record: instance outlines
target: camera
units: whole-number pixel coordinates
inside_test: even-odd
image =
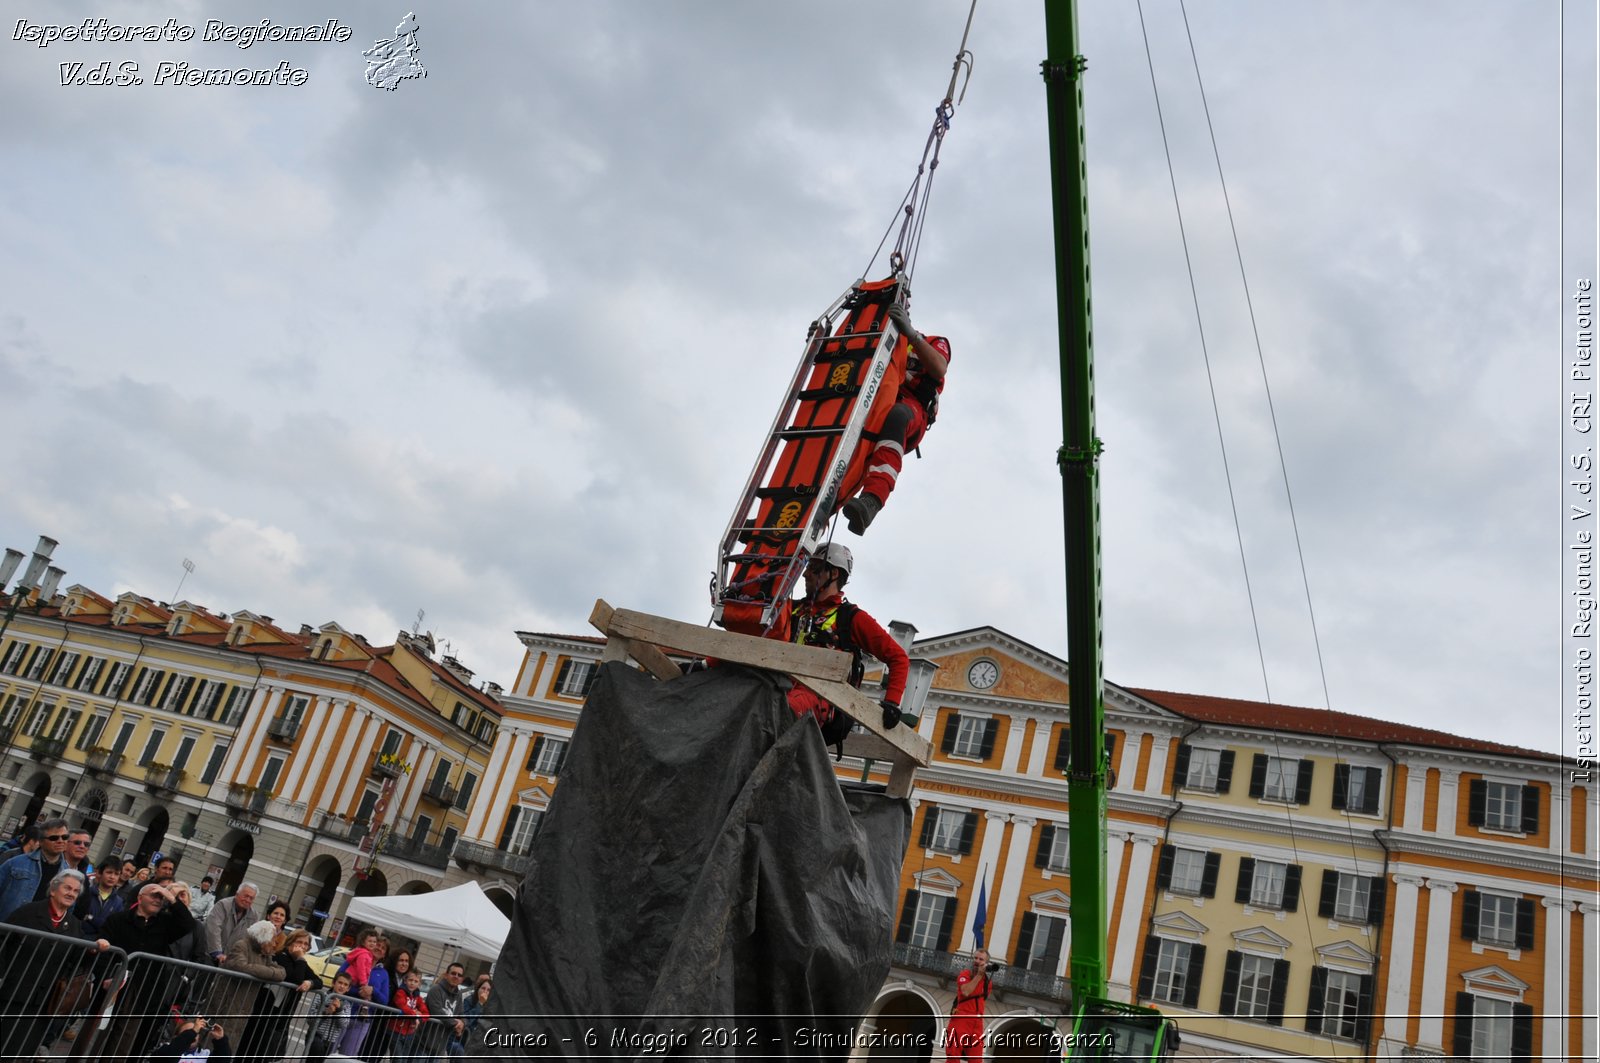
[[[1002,969],[1006,966],[1004,962],[990,959],[985,968],[986,973],[995,973]]]

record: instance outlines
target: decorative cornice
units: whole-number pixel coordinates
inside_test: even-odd
[[[1571,877],[1574,871],[1572,857],[1528,846],[1504,845],[1488,845],[1453,839],[1390,831],[1377,831],[1374,835],[1386,849],[1403,859],[1407,855],[1428,856],[1483,865],[1490,869],[1519,870],[1564,877]],[[1417,870],[1425,875],[1432,870],[1425,865],[1417,865]]]
[[[1571,912],[1578,907],[1578,902],[1574,901],[1570,901],[1563,898],[1543,897],[1540,904],[1547,909],[1560,909],[1567,912]]]
[[[1444,881],[1439,879],[1429,878],[1426,883],[1426,887],[1431,891],[1436,891],[1443,890],[1453,894],[1459,890],[1459,883],[1448,881]]]

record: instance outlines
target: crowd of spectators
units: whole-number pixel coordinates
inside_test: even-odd
[[[242,882],[229,897],[218,897],[209,874],[194,888],[177,877],[177,861],[160,855],[147,865],[113,859],[97,870],[86,857],[91,834],[53,818],[26,831],[0,852],[0,953],[0,1013],[13,1017],[0,1032],[0,1059],[31,1060],[41,1053],[116,1059],[302,1059],[316,1063],[336,1054],[375,1063],[384,1059],[445,1060],[467,1055],[493,991],[489,974],[468,987],[464,965],[453,961],[430,980],[416,968],[413,952],[367,927],[326,982],[306,961],[314,940],[308,931],[291,926],[288,906],[274,899],[258,914],[256,885]]]

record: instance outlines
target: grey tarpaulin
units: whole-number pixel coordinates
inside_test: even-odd
[[[840,787],[816,726],[793,716],[772,675],[736,667],[718,668],[665,683],[617,663],[604,665],[577,724],[553,799],[539,831],[497,974],[490,1015],[478,1027],[496,1055],[556,1056],[615,1058],[845,1058],[849,1039],[888,974],[900,871],[909,838],[910,805],[870,788]]]

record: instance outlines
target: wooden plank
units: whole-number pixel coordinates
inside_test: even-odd
[[[667,680],[679,677],[682,671],[671,659],[656,646],[647,642],[619,637],[610,637],[607,644],[607,655],[611,652],[611,643],[621,643],[627,654],[658,679]],[[597,600],[588,622],[605,635],[614,610],[603,600]],[[611,659],[608,655],[602,659]]]
[[[883,730],[881,705],[846,683],[803,677],[801,683],[845,712],[896,752],[899,756],[910,759],[918,766],[925,767],[931,759],[931,744],[913,729],[903,724],[889,731]]]
[[[894,798],[905,798],[910,796],[914,783],[916,765],[908,759],[902,758],[894,764],[887,787],[887,796]]]
[[[621,636],[688,653],[790,674],[798,677],[843,683],[849,676],[851,657],[842,652],[718,630],[624,609],[613,609],[600,600],[591,616],[591,623],[610,636]]]

